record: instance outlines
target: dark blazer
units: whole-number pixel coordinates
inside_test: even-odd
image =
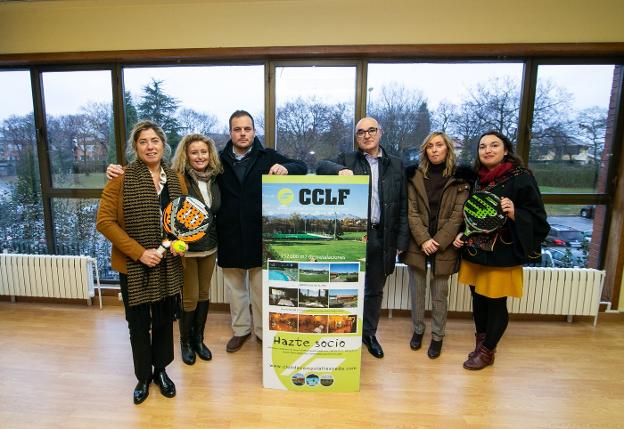
[[[402,251],[408,249],[409,233],[407,218],[407,210],[406,187],[403,164],[399,158],[389,155],[382,149],[383,153],[379,163],[379,182],[378,186],[381,212],[380,222],[383,227],[383,254],[384,272],[387,276],[394,271],[397,249]],[[316,173],[320,175],[337,175],[339,171],[346,168],[352,170],[355,175],[370,175],[370,166],[361,150],[346,153],[342,153],[333,161],[323,161],[319,162]],[[369,193],[369,211],[370,209],[370,191]]]
[[[463,224],[463,206],[469,194],[470,185],[467,180],[475,178],[468,167],[457,167],[452,175],[448,179],[443,189],[437,219],[436,233],[431,237],[429,223],[430,215],[429,198],[426,191],[424,174],[415,166],[407,168],[408,220],[411,234],[411,238],[408,250],[403,256],[402,261],[406,264],[414,267],[424,272],[427,258],[421,247],[424,242],[432,238],[439,243],[439,250],[429,257],[435,275],[450,275],[458,271],[459,265],[459,253],[452,243]]]
[[[522,173],[511,177],[487,190],[501,197],[507,197],[514,203],[515,221],[508,219],[502,229],[492,251],[487,251],[465,246],[462,257],[468,261],[485,266],[504,267],[510,267],[530,263],[539,262],[541,253],[541,244],[550,230],[540,191],[536,182],[529,170],[521,168]]]
[[[220,153],[220,157],[224,170],[223,174],[219,175],[217,180],[221,193],[221,206],[217,214],[218,265],[223,268],[234,268],[247,269],[261,266],[262,262],[262,174],[268,174],[270,168],[275,164],[281,164],[288,170],[289,175],[298,175],[307,174],[307,167],[304,162],[290,159],[271,149],[264,148],[256,136],[251,151],[247,156],[251,158],[247,172],[242,182],[238,178],[233,167],[235,160],[232,154],[232,144],[231,139]]]
[[[214,249],[217,245],[216,216],[221,204],[221,200],[220,191],[215,178],[212,178],[208,184],[212,200],[211,203],[211,207],[208,209],[213,218],[205,236],[195,242],[189,243],[189,252],[199,252],[208,251]],[[201,201],[205,204],[201,192],[197,183],[188,173],[185,173],[184,177],[186,185],[189,191],[189,195]]]

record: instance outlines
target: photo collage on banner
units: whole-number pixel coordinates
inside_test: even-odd
[[[367,222],[368,198],[368,176],[263,176],[263,387],[290,390],[359,391]]]

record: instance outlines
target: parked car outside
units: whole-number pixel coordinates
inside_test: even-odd
[[[567,247],[568,248],[560,247],[542,248],[542,266],[547,266],[558,268],[586,268],[587,262],[587,252],[579,249]]]
[[[582,231],[576,229],[562,224],[550,224],[551,228],[549,233],[545,240],[545,244],[548,246],[558,246],[579,248],[585,239]]]
[[[582,207],[579,212],[579,216],[583,217],[584,218],[593,219],[594,217],[595,206],[593,205],[589,205]]]

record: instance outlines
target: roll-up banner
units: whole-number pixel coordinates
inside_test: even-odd
[[[263,180],[263,380],[264,387],[286,390],[313,391],[358,391],[360,383],[362,320],[364,300],[364,287],[369,176],[288,176],[264,175]]]

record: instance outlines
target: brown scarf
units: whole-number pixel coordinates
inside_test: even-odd
[[[209,169],[207,169],[204,171],[200,172],[188,166],[187,165],[185,169],[191,178],[193,178],[196,182],[201,181],[203,181],[208,183],[210,182],[212,177],[213,177],[213,171]]]
[[[161,209],[160,198],[165,197],[167,192],[170,199],[174,199],[183,193],[176,173],[163,164],[162,167],[167,177],[167,184],[158,197],[148,168],[142,161],[138,160],[129,165],[125,171],[124,177],[123,200],[124,218],[128,235],[147,249],[156,248],[160,245],[163,235],[161,224]],[[158,266],[151,268],[138,261],[129,260],[127,264],[128,274],[128,298],[130,306],[156,302],[179,293],[183,284],[182,264],[180,257],[174,257],[170,252],[166,252],[165,256]]]

